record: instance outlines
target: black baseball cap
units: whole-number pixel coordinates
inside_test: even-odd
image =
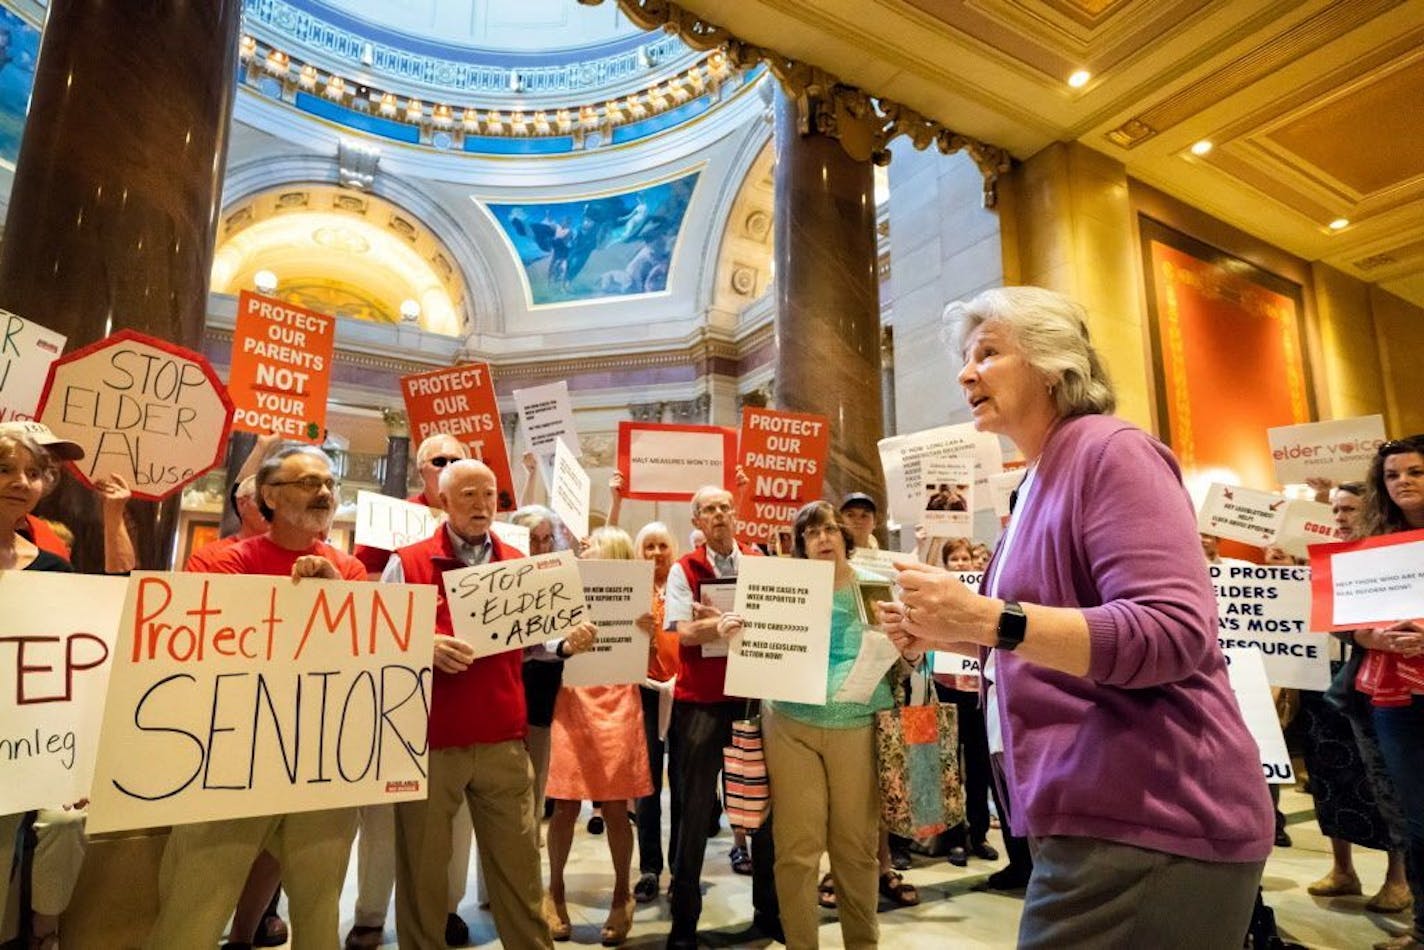
[[[878,513],[878,508],[874,500],[867,494],[860,492],[853,492],[846,495],[838,509],[842,512],[849,508],[864,508],[873,513]]]

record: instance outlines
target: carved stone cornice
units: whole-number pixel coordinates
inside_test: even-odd
[[[406,412],[402,409],[396,409],[383,406],[380,410],[384,422],[387,427],[389,437],[394,438],[404,437],[409,439],[409,424]]]
[[[835,138],[852,158],[885,166],[890,161],[889,142],[903,134],[918,151],[934,145],[944,155],[965,151],[977,165],[984,179],[984,206],[992,209],[997,203],[997,178],[1011,169],[1012,158],[1007,150],[960,134],[906,106],[844,82],[830,72],[766,48],[747,43],[725,29],[667,0],[616,0],[622,13],[644,30],[662,29],[675,34],[687,45],[700,51],[720,47],[734,67],[746,69],[763,62],[797,105],[801,134],[817,133]],[[605,0],[578,0],[585,5],[601,5]]]
[[[711,398],[709,394],[704,392],[693,399],[666,403],[667,408],[673,422],[681,424],[705,424],[710,417]]]
[[[662,402],[636,404],[630,403],[628,407],[629,416],[634,422],[657,423],[662,421],[663,412],[666,404]]]

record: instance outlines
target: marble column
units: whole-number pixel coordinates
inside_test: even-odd
[[[113,330],[131,328],[196,349],[203,331],[234,91],[241,0],[153,0],[140,4],[77,0],[51,0],[0,253],[0,306],[66,335],[70,350],[94,342]],[[102,570],[101,525],[94,497],[68,477],[40,511],[68,523],[76,535],[75,564],[82,571]],[[165,568],[178,519],[178,496],[162,504],[132,503],[130,520],[140,568]]]
[[[382,486],[382,494],[403,499],[407,497],[410,459],[410,438],[407,418],[402,411],[385,409],[382,414],[388,429],[388,442]]]
[[[882,436],[881,330],[879,312],[873,171],[870,160],[853,158],[837,139],[818,132],[804,117],[818,106],[806,93],[795,99],[778,90],[775,106],[775,201],[774,212],[778,343],[774,397],[775,408],[822,414],[831,419],[831,444],[825,483],[826,496],[834,500],[851,491],[864,491],[883,502],[885,492],[876,443]]]

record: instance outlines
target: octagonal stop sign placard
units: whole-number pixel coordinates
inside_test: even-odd
[[[225,455],[234,407],[214,368],[200,354],[132,330],[125,330],[61,357],[51,367],[36,417],[58,435],[84,447],[85,458],[67,464],[90,489],[96,480],[115,472],[128,482],[135,497],[157,501],[168,497],[221,462]]]

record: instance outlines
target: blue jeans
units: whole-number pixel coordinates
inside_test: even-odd
[[[1424,908],[1424,696],[1415,695],[1410,705],[1399,707],[1372,707],[1372,718],[1381,751],[1400,806],[1403,812],[1407,831],[1407,846],[1404,853],[1407,879],[1417,908]],[[1415,914],[1415,938],[1424,941],[1424,913]]]

